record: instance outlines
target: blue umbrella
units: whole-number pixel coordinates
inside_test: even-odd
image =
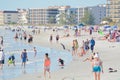
[[[85,26],[85,25],[81,23],[77,26],[83,26],[81,27]]]
[[[104,28],[110,28],[112,26],[104,26]]]
[[[68,26],[64,26],[64,28],[70,28]]]

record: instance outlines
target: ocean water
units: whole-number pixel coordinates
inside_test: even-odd
[[[44,54],[47,53],[48,53],[51,60],[51,71],[55,71],[59,69],[60,69],[58,62],[58,59],[61,58],[65,61],[65,66],[70,63],[70,62],[72,59],[72,57],[70,53],[66,51],[61,51],[50,48],[38,46],[39,45],[27,44],[28,43],[23,40],[22,41],[18,40],[16,41],[14,38],[15,32],[13,32],[9,30],[0,30],[0,36],[3,36],[4,40],[4,47],[5,59],[5,63],[3,69],[4,70],[0,70],[0,80],[7,80],[18,77],[19,76],[23,74],[31,74],[36,73],[43,72],[43,66]],[[24,50],[22,49],[27,49],[28,57],[28,59],[27,64],[25,69],[24,70],[21,66],[21,63],[22,61],[20,56],[22,51]],[[8,57],[12,54],[14,54],[15,58],[15,62],[16,66],[13,66],[12,63],[9,67],[8,64]],[[37,56],[34,58],[33,46],[34,47],[36,47],[37,52]]]

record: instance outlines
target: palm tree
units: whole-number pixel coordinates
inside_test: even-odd
[[[52,16],[51,15],[48,19],[48,23],[52,24],[55,23],[55,18]]]
[[[59,16],[59,21],[58,19],[59,24],[65,25],[66,24],[66,20],[67,14],[65,13],[61,13]]]
[[[71,25],[76,24],[77,24],[76,19],[76,14],[72,13],[69,15],[67,15],[67,24]]]

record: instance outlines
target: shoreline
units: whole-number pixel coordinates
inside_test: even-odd
[[[96,51],[100,53],[100,57],[102,58],[103,62],[104,69],[104,73],[102,74],[101,75],[101,80],[107,80],[105,79],[112,80],[118,80],[120,79],[119,76],[120,72],[119,71],[120,64],[118,64],[119,58],[120,57],[119,52],[120,52],[119,47],[119,43],[111,43],[107,41],[98,40],[95,38],[96,40],[95,53]],[[82,61],[92,53],[90,52],[84,56],[80,58],[74,56],[72,61],[67,66],[66,65],[64,69],[60,69],[56,71],[51,73],[51,78],[50,80],[90,80],[88,79],[92,80],[93,79],[93,75],[91,70],[91,66],[90,62],[84,62]],[[35,41],[31,44],[39,45],[43,47],[47,47],[60,50],[64,50],[63,49],[61,45],[56,43],[54,39],[54,41],[53,44],[50,44],[49,39],[49,35],[50,35],[52,31],[48,31],[47,33],[41,32],[41,34],[39,35],[35,35],[34,37]],[[25,74],[24,76],[24,74],[16,78],[10,80],[44,80],[43,77],[43,73],[35,73],[33,74]],[[73,36],[72,36],[68,38],[62,38],[60,39],[60,43],[63,43],[67,49],[71,49],[72,44],[72,40],[75,39],[77,39]],[[92,36],[87,35],[89,34],[84,33],[82,34],[86,34],[85,35],[78,38],[77,38],[79,42],[80,44],[78,45],[81,45],[82,40],[91,39]],[[108,68],[111,67],[118,70],[118,72],[110,73],[108,72]],[[98,37],[97,33],[93,33],[93,36]],[[55,35],[59,33],[53,33]],[[71,35],[73,32],[74,31],[71,31]],[[48,80],[50,79],[46,79]],[[114,46],[116,47],[113,47]]]

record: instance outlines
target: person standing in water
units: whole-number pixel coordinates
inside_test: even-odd
[[[27,56],[27,53],[25,48],[21,55],[22,63],[22,67],[23,65],[25,69],[27,58],[28,60]]]
[[[3,47],[3,36],[1,36],[0,39],[0,43]]]
[[[36,47],[32,48],[34,49],[34,57],[36,57],[37,53]]]
[[[56,37],[56,41],[58,44],[59,40],[59,35],[57,33]]]
[[[52,43],[53,37],[52,33],[50,36],[50,40],[49,38],[50,42],[51,43]]]
[[[46,80],[46,72],[48,72],[49,73],[49,77],[50,79],[50,66],[51,62],[49,57],[48,54],[48,53],[45,54],[44,65],[44,76],[45,80]]]
[[[4,59],[5,59],[5,55],[2,49],[0,47],[0,69],[3,69]]]

